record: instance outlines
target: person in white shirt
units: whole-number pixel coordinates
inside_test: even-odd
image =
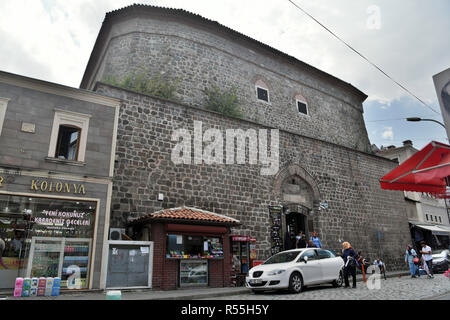
[[[423,258],[429,270],[429,274],[427,275],[431,278],[434,278],[432,267],[432,251],[430,247],[423,241],[421,243],[422,249],[420,252],[423,256]]]
[[[383,262],[382,262],[380,258],[377,258],[374,262],[373,264],[379,268],[380,269],[380,273],[383,273],[385,281],[386,279],[385,266]]]

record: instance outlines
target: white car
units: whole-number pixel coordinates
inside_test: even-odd
[[[246,280],[246,286],[256,293],[266,290],[284,289],[288,289],[292,292],[297,293],[301,292],[304,286],[329,283],[336,287],[341,286],[343,282],[343,269],[344,263],[343,259],[332,252],[328,250],[316,248],[307,248],[303,249],[294,249],[281,252],[271,257],[263,263],[249,270]]]

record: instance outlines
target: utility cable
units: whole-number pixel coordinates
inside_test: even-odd
[[[292,1],[288,0],[289,2],[308,16],[336,38],[350,49],[357,54],[382,73],[388,78],[395,83],[401,88],[411,95],[424,105],[434,112],[438,114],[440,114],[440,113],[430,106],[417,96],[397,81],[390,76],[384,71],[374,63],[372,62],[362,54],[347,43],[332,31],[315,18],[310,14],[298,5]]]

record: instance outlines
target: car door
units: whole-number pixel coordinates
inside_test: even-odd
[[[318,255],[322,271],[323,280],[326,281],[331,281],[337,279],[338,272],[340,268],[339,267],[334,256],[330,251],[322,249],[318,249]]]
[[[309,249],[302,253],[300,257],[297,261],[300,265],[303,275],[304,284],[311,284],[320,282],[322,279],[322,275],[321,264],[320,260],[318,256],[317,249]],[[309,257],[307,262],[303,261],[305,256]]]

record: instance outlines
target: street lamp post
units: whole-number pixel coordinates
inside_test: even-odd
[[[406,120],[412,122],[427,121],[431,121],[439,124],[445,128],[446,128],[444,124],[436,120],[432,119],[423,119],[419,117],[408,117],[410,118],[406,118]]]

